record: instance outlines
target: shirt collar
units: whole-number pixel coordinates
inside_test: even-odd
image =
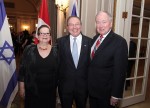
[[[70,34],[70,39],[73,40],[75,38],[78,40],[82,38],[82,35],[80,33],[79,35],[75,37],[71,35]]]
[[[103,34],[103,38],[104,38],[110,33],[111,29],[104,35]]]

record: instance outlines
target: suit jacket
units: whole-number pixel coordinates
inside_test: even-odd
[[[60,61],[59,76],[59,82],[58,87],[60,92],[63,93],[67,93],[71,92],[76,89],[77,90],[82,93],[87,93],[87,84],[88,68],[87,68],[89,64],[90,60],[90,45],[91,39],[83,35],[82,34],[82,39],[80,55],[77,68],[75,67],[72,56],[70,46],[70,36],[68,35],[63,37],[62,37],[58,39],[58,45]]]
[[[91,61],[90,66],[89,64],[88,81],[89,95],[93,96],[94,97],[102,98],[106,97],[110,98],[110,96],[115,96],[113,97],[121,98],[123,93],[124,83],[126,75],[127,70],[128,56],[128,51],[127,44],[124,38],[116,34],[112,31],[111,30],[109,34],[108,34],[100,45],[96,52],[94,57]],[[92,42],[93,44],[99,35],[100,34],[98,34],[93,38]]]

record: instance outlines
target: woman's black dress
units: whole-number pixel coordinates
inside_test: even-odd
[[[24,76],[26,77],[24,78],[25,86],[25,108],[55,108],[56,102],[56,87],[57,79],[56,81],[57,65],[57,58],[53,52],[54,48],[52,47],[50,54],[45,58],[42,58],[39,53],[36,46],[34,51],[35,61],[30,64],[29,69],[31,73],[30,75],[29,73],[30,78],[28,78],[28,74]],[[32,81],[30,81],[31,78]],[[27,82],[25,81],[28,80]],[[29,86],[28,84],[29,82]],[[31,58],[32,60],[32,57]],[[32,85],[31,83],[32,82]]]

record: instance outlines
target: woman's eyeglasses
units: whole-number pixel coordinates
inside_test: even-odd
[[[43,36],[45,35],[49,36],[51,34],[49,33],[38,33]]]

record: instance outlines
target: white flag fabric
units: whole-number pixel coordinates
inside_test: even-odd
[[[50,28],[50,18],[48,10],[48,4],[47,0],[42,0],[41,3],[41,4],[38,16],[38,24],[37,28],[41,26],[42,25],[48,25]]]
[[[16,63],[15,59],[14,50],[12,42],[11,35],[8,23],[7,16],[6,14],[3,0],[0,0],[0,108],[10,108],[11,106],[11,104],[15,97],[18,90],[17,82],[16,67]]]
[[[79,17],[78,4],[78,0],[70,0],[69,5],[69,16],[78,16]]]

